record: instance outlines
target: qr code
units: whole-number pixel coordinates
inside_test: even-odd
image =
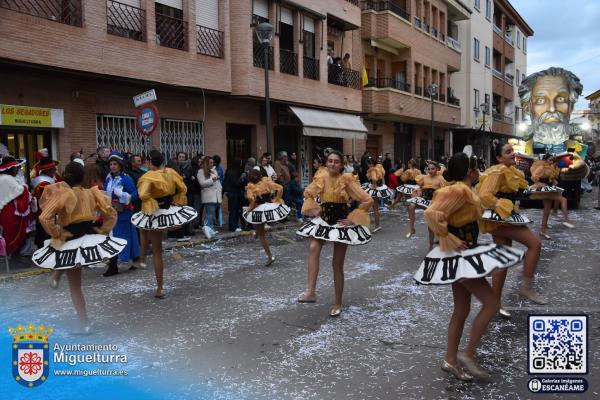
[[[583,315],[529,315],[528,362],[528,373],[533,374],[587,374],[587,316]]]

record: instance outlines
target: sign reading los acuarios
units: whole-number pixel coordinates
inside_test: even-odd
[[[0,105],[0,125],[9,126],[34,127],[59,128],[64,128],[64,111],[61,109],[55,109],[34,107],[10,105]]]

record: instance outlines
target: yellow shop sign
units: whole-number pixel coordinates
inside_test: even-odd
[[[41,108],[35,107],[8,105],[0,105],[0,125],[7,126],[36,127],[64,128],[64,111],[60,109]]]

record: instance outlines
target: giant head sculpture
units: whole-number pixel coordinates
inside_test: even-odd
[[[519,88],[519,94],[523,111],[531,116],[530,132],[533,136],[534,147],[544,147],[550,152],[566,151],[565,143],[573,132],[569,124],[570,116],[574,106],[582,92],[583,87],[578,77],[566,69],[553,67],[530,75],[523,80]]]

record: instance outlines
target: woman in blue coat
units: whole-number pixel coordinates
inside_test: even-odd
[[[123,251],[118,255],[118,260],[123,263],[127,263],[132,262],[131,268],[138,266],[140,258],[140,248],[138,234],[136,227],[131,223],[131,219],[134,209],[134,203],[138,198],[137,190],[134,182],[132,178],[124,172],[125,158],[119,153],[113,150],[109,157],[109,164],[110,172],[105,179],[104,186],[105,190],[111,198],[112,204],[116,210],[118,215],[117,222],[112,232],[112,236],[127,240],[127,245]],[[114,275],[118,273],[117,257],[113,257],[110,261],[108,269],[103,275],[106,277]]]

